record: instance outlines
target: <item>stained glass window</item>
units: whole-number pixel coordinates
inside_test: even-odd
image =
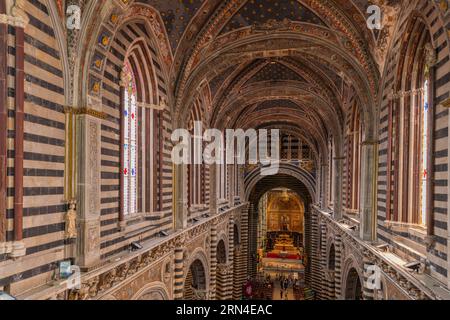
[[[422,139],[421,144],[422,148],[421,157],[422,161],[421,176],[421,224],[426,226],[427,214],[426,210],[427,202],[427,181],[428,171],[427,173],[428,161],[427,157],[428,151],[427,139],[428,137],[428,120],[429,98],[429,81],[425,80],[423,87],[423,94],[422,117]]]
[[[130,65],[127,63],[124,67],[125,78],[127,81],[124,94],[123,121],[124,128],[123,151],[123,166],[122,174],[124,175],[122,191],[124,195],[123,209],[125,215],[132,214],[137,212],[137,142],[137,131],[137,111],[136,88],[135,79]]]

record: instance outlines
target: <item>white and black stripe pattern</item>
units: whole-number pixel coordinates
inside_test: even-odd
[[[240,232],[240,246],[238,250],[235,250],[236,253],[234,262],[233,293],[233,300],[240,300],[242,297],[242,290],[246,280],[247,276],[247,267],[248,259],[247,255],[248,247],[248,226],[249,204],[242,211],[241,215]]]
[[[174,294],[173,296],[174,300],[179,300],[183,299],[184,274],[184,249],[181,247],[179,247],[175,249],[174,254],[174,283],[173,285],[174,289]]]
[[[320,232],[319,229],[318,214],[316,210],[312,210],[311,218],[311,230],[312,228],[311,236],[312,234],[311,241],[311,249],[312,255],[310,259],[311,267],[311,280],[312,288],[317,298],[320,298],[321,292],[321,259],[319,243]]]
[[[448,178],[449,171],[448,164],[448,110],[440,105],[444,100],[449,99],[450,81],[450,53],[448,43],[448,16],[443,18],[437,5],[432,1],[419,1],[415,9],[420,12],[428,28],[437,53],[437,62],[434,69],[435,74],[434,85],[435,89],[434,104],[435,111],[434,116],[434,148],[433,152],[434,164],[434,188],[433,195],[434,234],[436,242],[433,248],[427,252],[427,257],[430,261],[432,275],[443,282],[447,282],[449,264],[448,263]],[[402,43],[402,38],[407,30],[408,23],[413,15],[411,11],[403,12],[399,19],[398,27],[395,32],[392,46],[387,57],[385,73],[383,78],[382,99],[379,119],[379,150],[377,203],[378,211],[378,238],[392,245],[413,259],[420,258],[411,250],[407,250],[403,247],[398,245],[394,239],[404,235],[395,233],[385,228],[383,224],[386,219],[387,204],[392,208],[394,204],[393,196],[388,200],[386,187],[388,181],[394,181],[396,168],[392,165],[391,176],[387,177],[388,167],[387,158],[389,137],[388,132],[389,118],[388,114],[390,101],[390,94],[394,83],[402,79],[396,79],[396,72],[398,65],[402,62],[400,54]],[[422,239],[415,237],[408,237],[407,241],[412,241],[416,245],[424,248],[425,244]]]
[[[217,271],[217,245],[218,241],[217,230],[217,226],[218,225],[214,224],[211,226],[210,237],[210,291],[211,297],[216,297],[219,293],[217,289],[217,287],[216,280],[218,276]],[[220,283],[219,286],[220,288]]]
[[[72,241],[65,240],[65,224],[64,215],[67,210],[64,192],[65,146],[65,116],[64,112],[65,96],[62,57],[57,34],[51,16],[47,0],[24,0],[24,9],[30,20],[25,29],[24,50],[25,91],[24,96],[24,130],[23,225],[23,232],[26,256],[22,258],[20,263],[11,263],[4,254],[0,256],[0,287],[9,286],[11,294],[15,294],[24,290],[45,284],[51,277],[57,268],[60,261],[73,258],[70,248]],[[15,44],[15,27],[7,26],[7,75],[8,93],[7,150],[6,241],[13,241],[14,197],[14,169],[15,103],[16,91],[14,86],[16,73],[15,66],[16,51]]]
[[[340,234],[336,234],[338,235],[335,235],[335,285],[335,299],[341,299],[342,293],[342,238]]]

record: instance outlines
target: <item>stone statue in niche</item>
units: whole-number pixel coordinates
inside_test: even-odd
[[[66,238],[69,239],[76,238],[77,236],[76,220],[77,216],[76,209],[76,201],[74,200],[70,200],[68,204],[69,206],[68,210],[66,214]]]

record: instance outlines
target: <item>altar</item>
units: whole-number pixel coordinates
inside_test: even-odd
[[[298,248],[294,246],[294,241],[288,234],[283,234],[278,237],[275,241],[274,247],[272,251],[268,252],[267,257],[269,258],[273,258],[292,259],[301,260],[303,255],[303,248]]]

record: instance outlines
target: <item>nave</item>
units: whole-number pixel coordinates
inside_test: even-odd
[[[23,300],[230,300],[283,298],[279,288],[287,286],[287,300],[450,300],[449,128],[450,86],[450,13],[448,0],[0,0],[0,296]]]

